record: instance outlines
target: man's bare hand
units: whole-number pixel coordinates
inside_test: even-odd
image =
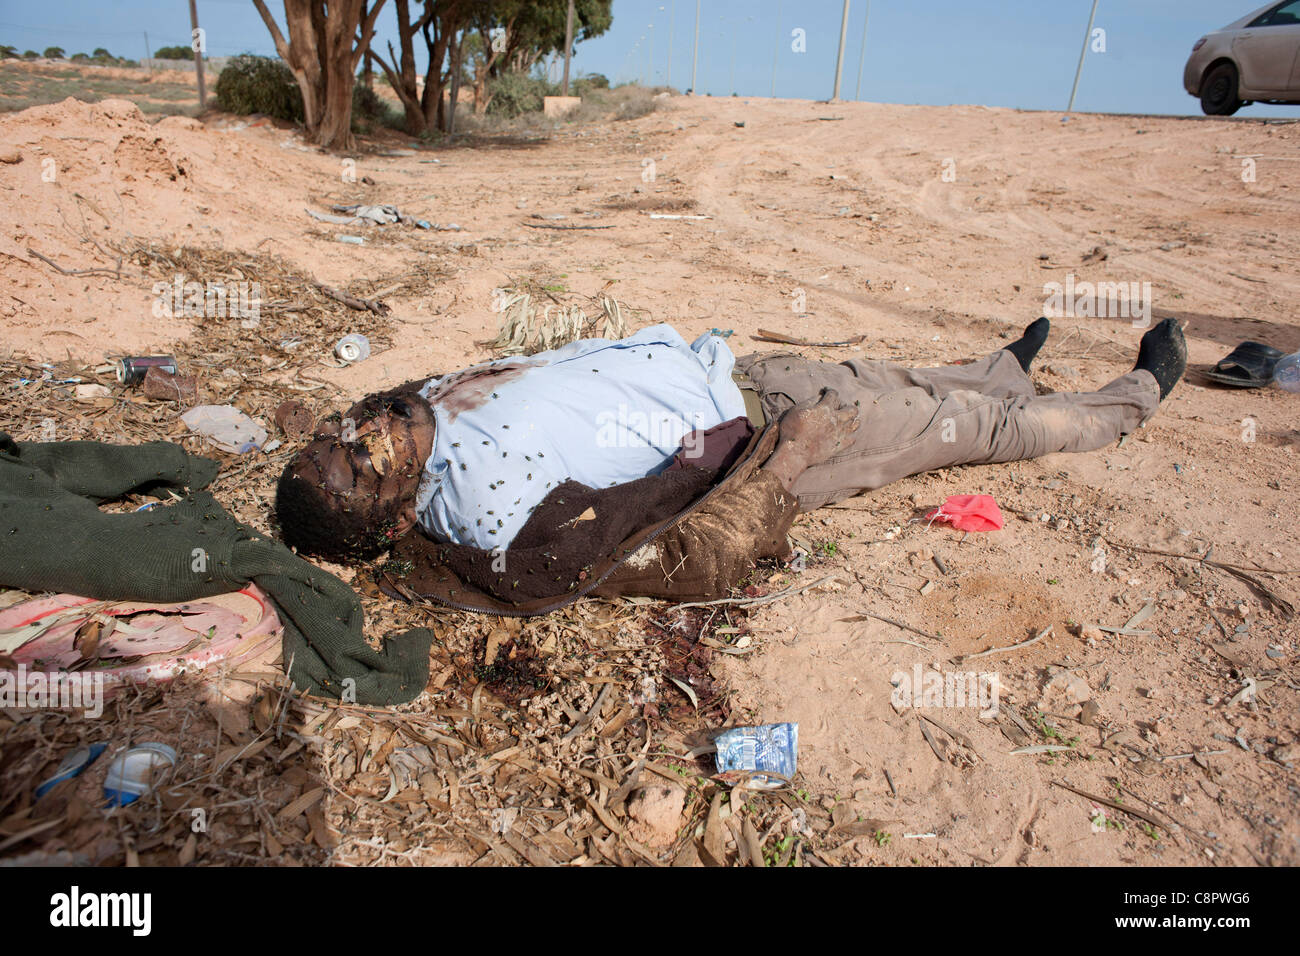
[[[818,401],[802,403],[789,410],[781,419],[779,425],[779,442],[797,447],[806,459],[805,468],[825,462],[839,450],[849,444],[849,440],[860,424],[857,406],[841,404],[838,393],[833,389],[825,389]]]
[[[790,409],[779,421],[779,440],[775,450],[763,467],[777,474],[789,491],[797,477],[809,468],[825,462],[850,445],[852,436],[860,426],[858,407],[851,405],[842,405],[837,391],[826,388],[818,400],[805,402]]]

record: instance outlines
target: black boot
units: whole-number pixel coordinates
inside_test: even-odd
[[[1161,401],[1166,398],[1174,386],[1181,378],[1186,368],[1187,352],[1184,336],[1181,328],[1175,319],[1167,318],[1142,336],[1138,357],[1133,370],[1146,370],[1154,376],[1159,386]]]
[[[1021,338],[1010,345],[1006,346],[1005,350],[1013,354],[1024,371],[1028,372],[1030,364],[1046,341],[1050,330],[1050,321],[1045,317],[1041,317],[1026,327]]]

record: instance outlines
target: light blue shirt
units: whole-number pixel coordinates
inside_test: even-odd
[[[661,471],[680,449],[684,435],[745,415],[743,398],[732,378],[735,358],[723,339],[705,334],[690,345],[669,325],[659,324],[620,340],[587,339],[535,356],[496,360],[425,384],[420,393],[432,402],[437,426],[433,450],[426,464],[416,503],[420,526],[436,540],[472,545],[487,550],[507,548],[535,508],[553,488],[569,479],[597,489],[628,482]]]

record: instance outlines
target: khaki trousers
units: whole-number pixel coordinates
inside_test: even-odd
[[[794,483],[801,510],[811,510],[915,474],[954,465],[995,463],[1034,458],[1053,453],[1095,450],[1121,438],[1149,418],[1159,406],[1159,389],[1149,371],[1130,371],[1095,392],[1036,395],[1032,383],[1011,353],[1001,349],[971,364],[912,370],[884,361],[862,359],[833,364],[782,353],[750,355],[737,359],[737,370],[748,376],[761,395],[764,414],[773,423],[794,404],[816,399],[824,388],[835,388],[842,402],[859,404],[861,423],[850,446],[828,461],[809,469]]]

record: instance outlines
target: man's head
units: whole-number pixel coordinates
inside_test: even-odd
[[[432,450],[435,428],[432,407],[412,390],[368,396],[341,415],[331,415],[322,421],[313,440],[300,451],[282,473],[277,489],[277,514],[286,543],[301,551],[337,561],[373,558],[416,524],[415,500],[425,463]]]

